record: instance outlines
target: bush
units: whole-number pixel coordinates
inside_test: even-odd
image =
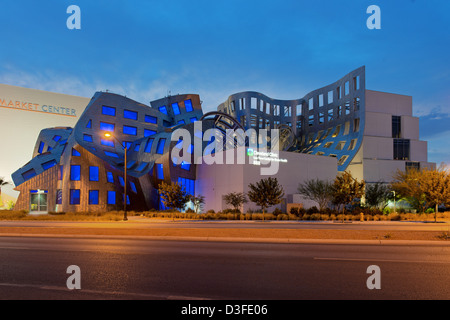
[[[273,212],[273,215],[277,216],[281,214],[283,214],[282,210],[278,208],[275,208]]]
[[[307,213],[311,215],[315,213],[319,213],[320,212],[318,208],[315,206],[312,207],[306,210]]]

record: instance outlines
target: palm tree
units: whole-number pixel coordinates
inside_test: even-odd
[[[0,206],[4,205],[3,204],[1,198],[1,187],[7,185],[11,184],[2,177],[0,177]]]

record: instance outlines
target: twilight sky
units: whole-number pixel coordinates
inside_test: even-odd
[[[258,91],[276,99],[299,99],[310,91],[329,84],[362,65],[366,65],[366,85],[367,89],[412,95],[414,115],[420,117],[420,139],[428,141],[429,161],[450,163],[450,102],[450,29],[449,25],[450,1],[444,0],[308,0],[272,0],[181,0],[147,1],[81,0],[0,0],[2,16],[0,62],[0,83],[88,97],[92,96],[95,91],[107,89],[147,104],[170,93],[197,93],[202,97],[204,112],[213,110],[231,94],[248,90]],[[66,27],[67,7],[74,4],[81,8],[81,30],[70,30]],[[381,30],[369,30],[366,25],[368,5],[379,5],[381,12]]]

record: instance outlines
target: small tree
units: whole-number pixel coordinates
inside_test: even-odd
[[[254,184],[249,184],[250,191],[248,192],[248,196],[251,201],[260,206],[263,212],[263,221],[264,219],[265,209],[271,206],[281,203],[282,199],[284,196],[284,191],[281,185],[279,185],[277,178],[268,177],[270,178],[260,180]]]
[[[363,179],[360,183],[348,172],[344,171],[335,178],[333,185],[333,197],[332,202],[337,205],[342,205],[342,214],[345,210],[345,206],[353,202],[355,199],[360,198],[364,195],[365,183]]]
[[[1,194],[1,190],[2,186],[9,185],[10,183],[3,178],[5,177],[0,177],[0,207],[4,205],[3,204]]]
[[[158,188],[160,195],[165,207],[171,209],[182,210],[185,206],[188,201],[189,201],[190,197],[187,193],[184,188],[183,188],[177,183],[171,182],[170,184],[166,184],[163,180]],[[174,218],[173,212],[171,217]]]
[[[332,199],[333,184],[330,182],[317,179],[313,179],[303,182],[305,183],[300,184],[297,190],[302,195],[308,199],[317,202],[319,205],[319,209],[322,210],[326,208],[328,204]]]
[[[234,209],[235,213],[240,212],[239,208],[245,203],[249,202],[248,201],[244,192],[232,192],[225,195],[224,194],[224,199],[227,205],[231,205]]]
[[[422,170],[422,185],[427,205],[431,206],[435,206],[435,211],[434,215],[435,223],[437,220],[438,206],[441,204],[445,204],[445,205],[450,203],[450,176],[447,170],[442,166],[436,170],[426,169]]]
[[[196,195],[191,195],[189,198],[192,203],[193,203],[194,207],[194,209],[197,215],[198,214],[200,209],[201,211],[205,202],[205,197],[201,195],[195,196]]]
[[[393,181],[391,184],[391,189],[396,192],[396,194],[407,202],[415,209],[422,214],[426,210],[427,206],[426,196],[424,190],[423,180],[423,176],[421,171],[416,169],[408,169],[410,170],[402,171],[399,170],[394,174]]]
[[[367,184],[365,190],[365,200],[366,204],[370,207],[374,207],[378,208],[382,210],[386,207],[389,201],[393,199],[393,194],[390,188],[386,185],[380,182],[378,182],[371,184]]]

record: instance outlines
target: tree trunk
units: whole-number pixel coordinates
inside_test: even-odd
[[[438,204],[436,204],[435,213],[435,217],[434,215],[435,219],[435,224],[437,222],[437,218],[438,208]]]

